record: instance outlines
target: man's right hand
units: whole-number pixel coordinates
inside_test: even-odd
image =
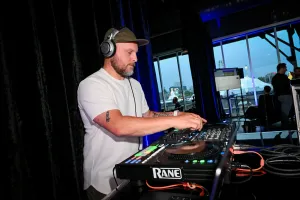
[[[202,118],[198,115],[191,113],[186,113],[183,115],[177,116],[174,121],[174,128],[179,129],[184,129],[188,128],[192,130],[201,130],[203,126],[203,124],[207,122],[206,120]]]

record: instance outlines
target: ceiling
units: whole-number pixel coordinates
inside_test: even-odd
[[[149,19],[151,34],[151,38],[158,37],[181,29],[180,9],[185,8],[191,12],[195,12],[195,14],[199,14],[199,20],[201,17],[203,22],[208,22],[224,18],[228,18],[228,16],[234,16],[233,14],[242,12],[250,14],[244,11],[255,8],[256,7],[265,6],[269,8],[268,12],[272,12],[272,10],[280,10],[281,12],[285,12],[292,9],[289,3],[281,4],[283,3],[278,1],[272,0],[210,0],[206,1],[200,0],[149,0]],[[264,12],[264,8],[253,12]],[[291,0],[285,0],[286,2]]]

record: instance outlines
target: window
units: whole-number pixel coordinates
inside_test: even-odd
[[[244,77],[241,81],[241,88],[220,92],[223,107],[225,111],[233,116],[241,115],[251,106],[255,106],[259,97],[263,92],[264,86],[269,85],[272,89],[271,81],[276,72],[276,68],[279,60],[287,64],[288,71],[293,71],[293,66],[300,66],[300,53],[297,49],[300,49],[300,41],[298,33],[300,29],[296,30],[295,27],[300,27],[299,25],[289,24],[290,25],[277,26],[277,40],[280,58],[278,58],[274,31],[276,26],[262,30],[255,30],[255,32],[250,32],[237,36],[220,40],[216,40],[213,44],[213,50],[216,69],[223,68],[242,68],[244,73]],[[160,57],[154,63],[159,89],[162,110],[169,111],[175,109],[172,98],[177,97],[181,105],[184,106],[184,110],[188,110],[194,106],[194,91],[188,55],[182,55],[180,51],[171,55]],[[296,49],[291,49],[287,43],[294,45]],[[291,59],[294,54],[296,57],[296,61]]]
[[[215,63],[216,69],[223,68],[224,68],[224,62],[223,60],[221,47],[220,45],[218,46],[214,46],[213,48]]]
[[[300,44],[299,35],[297,31],[295,29],[294,32],[292,36],[294,45],[296,48],[300,49]],[[300,66],[300,54],[299,50],[295,50],[296,58],[296,62],[297,60],[296,66]]]
[[[163,96],[164,94],[162,92],[162,84],[160,80],[160,74],[158,66],[158,61],[155,61],[154,63],[155,73],[156,71],[156,76],[158,87],[160,100],[161,110],[164,110],[164,100]]]
[[[254,97],[252,91],[253,91],[252,80],[250,71],[248,54],[247,47],[246,38],[242,38],[237,41],[231,42],[223,45],[224,58],[226,66],[226,68],[242,68],[244,73],[244,77],[241,81],[241,88],[233,89],[228,91],[228,97],[230,101],[231,107],[231,112],[232,116],[243,115],[247,108],[255,104]],[[221,96],[227,96],[226,91],[222,91]]]
[[[174,57],[167,58],[159,61],[160,68],[163,85],[164,97],[164,101],[165,105],[163,106],[167,109],[164,111],[170,111],[175,109],[175,105],[173,103],[173,97],[177,97],[180,104],[183,105],[183,96],[181,90],[181,85],[179,76],[177,60],[176,55],[172,56]]]
[[[278,60],[276,46],[273,46],[276,44],[274,38],[266,34],[262,34],[262,35],[255,36],[248,39],[251,58],[252,66],[252,72],[254,87],[255,90],[249,91],[252,92],[256,92],[257,100],[262,93],[263,95],[264,86],[269,85],[272,89],[271,81],[273,77],[276,73],[276,67],[278,64]]]
[[[290,44],[289,38],[287,30],[280,30],[282,31],[277,31],[278,44],[280,55],[280,59],[281,63],[286,63],[287,67],[287,71],[289,72],[294,70],[294,67],[292,62],[288,61],[288,56],[289,58],[292,54],[291,50],[294,51],[288,45],[284,43],[285,42],[289,44]],[[282,42],[283,40],[284,42]]]
[[[180,65],[180,69],[182,80],[182,86],[184,93],[184,104],[185,110],[189,110],[193,108],[195,103],[194,98],[194,92],[193,83],[190,66],[189,59],[188,55],[180,55],[178,57]]]

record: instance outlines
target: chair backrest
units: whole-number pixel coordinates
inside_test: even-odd
[[[266,116],[267,116],[269,120],[273,121],[279,119],[280,119],[280,102],[278,101],[276,96],[272,95],[261,95],[259,98],[259,103],[258,108],[259,114],[264,120]]]

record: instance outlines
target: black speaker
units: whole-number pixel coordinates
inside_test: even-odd
[[[237,75],[241,76],[240,77],[240,79],[244,78],[244,73],[243,68],[238,68],[237,71]]]

